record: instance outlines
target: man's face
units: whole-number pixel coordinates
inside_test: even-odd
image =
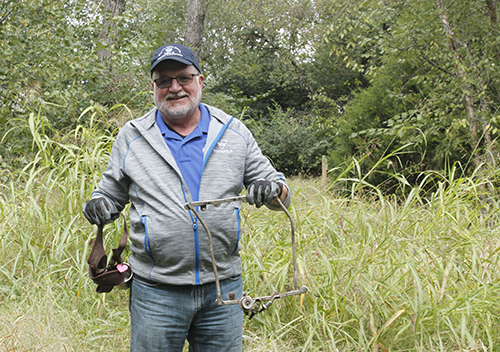
[[[202,91],[203,75],[198,75],[199,73],[194,66],[189,66],[176,61],[166,60],[158,65],[153,72],[152,76],[152,80],[159,83],[166,79],[181,76],[187,76],[191,77],[192,74],[197,74],[191,83],[181,86],[176,79],[172,80],[171,86],[167,88],[159,88],[156,83],[152,83],[154,94],[154,101],[163,118],[167,120],[176,120],[191,117],[197,110],[201,99]]]

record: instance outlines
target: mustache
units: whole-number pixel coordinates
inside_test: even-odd
[[[179,99],[185,97],[189,97],[189,94],[187,93],[183,93],[181,94],[169,94],[165,96],[165,100]]]

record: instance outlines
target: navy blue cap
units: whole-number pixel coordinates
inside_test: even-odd
[[[197,59],[195,55],[192,50],[182,45],[178,44],[168,44],[163,46],[156,50],[151,61],[151,67],[150,72],[152,74],[155,67],[161,62],[167,60],[174,60],[183,63],[187,65],[194,65],[201,74],[201,70]]]

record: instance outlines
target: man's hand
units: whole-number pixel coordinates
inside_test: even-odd
[[[247,200],[250,205],[255,204],[258,209],[263,205],[270,205],[274,198],[275,194],[281,197],[282,190],[282,186],[276,182],[272,181],[268,181],[263,179],[258,179],[260,180],[255,181],[248,187],[247,194]]]
[[[102,226],[112,222],[118,218],[120,214],[115,205],[103,197],[97,197],[92,199],[83,205],[82,210],[84,215],[90,223],[100,226]]]

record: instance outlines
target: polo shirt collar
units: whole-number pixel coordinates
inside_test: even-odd
[[[157,109],[156,118],[156,122],[160,130],[160,131],[164,138],[181,139],[187,140],[193,138],[202,134],[208,134],[208,132],[210,121],[210,117],[208,109],[204,105],[200,103],[199,106],[201,113],[200,120],[198,124],[194,130],[187,136],[183,138],[178,134],[170,129],[165,123],[160,113]]]

